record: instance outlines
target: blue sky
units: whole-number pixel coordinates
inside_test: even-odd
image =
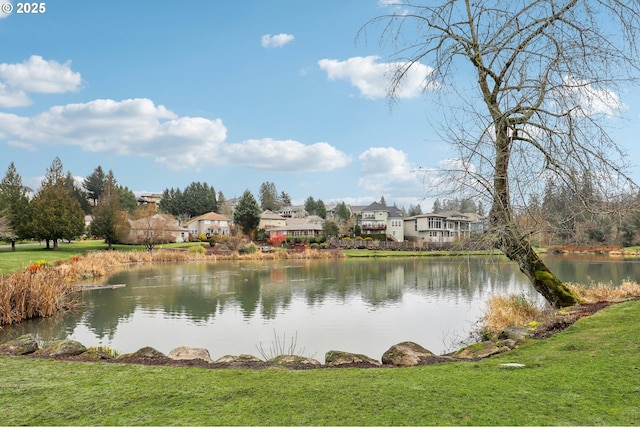
[[[77,178],[87,177],[98,165],[113,170],[119,182],[136,192],[159,192],[168,187],[183,188],[193,181],[207,182],[230,198],[239,196],[247,188],[257,195],[261,182],[270,181],[300,204],[309,196],[331,203],[367,204],[382,197],[401,206],[422,203],[425,211],[431,210],[432,198],[425,199],[423,176],[415,170],[434,168],[453,156],[432,125],[439,115],[419,85],[429,65],[416,69],[414,85],[407,85],[399,101],[391,107],[386,96],[385,60],[392,52],[380,45],[376,34],[357,39],[357,32],[368,20],[397,8],[388,0],[205,0],[67,1],[46,1],[43,14],[20,14],[14,13],[0,15],[0,166],[3,174],[10,161],[14,161],[24,183],[35,188],[56,155]],[[638,89],[620,95],[628,121],[617,131],[621,142],[629,151],[632,163],[638,156]]]

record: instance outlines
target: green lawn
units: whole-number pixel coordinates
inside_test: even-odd
[[[0,425],[407,425],[640,425],[640,300],[612,306],[580,321],[565,331],[546,340],[528,343],[517,350],[487,360],[426,367],[394,369],[325,369],[308,371],[266,370],[209,370],[196,368],[154,367],[121,364],[65,362],[15,357],[0,358]],[[524,364],[525,368],[509,369],[500,366],[508,361]]]
[[[51,250],[46,250],[44,244],[32,243],[22,244],[16,245],[16,251],[12,252],[10,246],[4,245],[0,246],[0,275],[23,269],[38,260],[45,260],[52,263],[58,260],[68,261],[72,256],[79,256],[89,251],[100,250],[106,250],[109,246],[102,241],[94,240],[84,240],[68,243],[59,243],[59,248],[57,251]],[[144,246],[140,245],[114,245],[114,250],[125,250],[129,251],[136,250],[146,250]],[[159,245],[156,247],[163,248],[181,246],[196,245],[203,244],[199,242],[193,242],[191,243],[182,243]]]

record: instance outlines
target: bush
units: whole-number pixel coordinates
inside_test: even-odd
[[[197,253],[202,254],[206,253],[206,251],[204,247],[200,245],[196,246],[193,246],[188,249],[188,253]]]
[[[259,249],[253,242],[249,242],[251,243],[246,244],[241,247],[239,251],[240,253],[249,254],[256,253]]]
[[[209,241],[208,240],[207,236],[203,233],[200,233],[198,236],[198,240],[199,240],[203,242]]]

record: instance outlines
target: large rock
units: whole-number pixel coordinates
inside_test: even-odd
[[[495,342],[489,341],[482,341],[484,342],[475,343],[467,346],[453,354],[453,358],[468,360],[473,360],[482,359],[502,352],[509,349],[506,347],[498,347]]]
[[[208,350],[204,348],[195,348],[182,346],[173,349],[169,352],[168,357],[175,360],[188,360],[201,359],[209,363],[213,363]]]
[[[453,358],[445,356],[438,356],[421,346],[413,342],[403,342],[393,346],[382,355],[382,364],[400,367],[405,367],[437,364],[442,363],[456,361]]]
[[[381,367],[382,365],[380,362],[365,355],[333,350],[326,353],[325,358],[325,364],[330,367],[349,367],[368,368]]]
[[[87,351],[87,349],[84,345],[79,342],[73,340],[67,339],[63,339],[65,340],[55,341],[41,349],[36,352],[37,355],[42,356],[56,357],[63,356],[76,356],[83,353]]]
[[[254,356],[250,355],[243,354],[237,356],[231,355],[227,355],[215,360],[214,364],[215,364],[221,367],[234,368],[250,368],[254,369],[259,368],[263,368],[269,366],[268,363]]]
[[[19,337],[15,339],[0,345],[0,355],[24,355],[33,353],[38,350],[39,346],[35,334],[27,334]]]
[[[167,356],[152,347],[147,346],[140,349],[133,353],[124,354],[117,357],[117,359],[135,359],[139,358],[148,359],[160,359],[167,358]]]
[[[273,358],[268,361],[268,363],[284,367],[291,369],[313,369],[322,367],[322,363],[316,359],[293,355],[281,355]]]

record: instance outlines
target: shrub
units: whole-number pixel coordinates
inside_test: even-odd
[[[249,243],[242,246],[241,247],[239,251],[241,253],[247,254],[251,254],[255,253],[260,249],[252,242]]]
[[[196,246],[193,246],[188,249],[188,253],[197,253],[202,254],[206,253],[206,251],[204,247],[200,245]]]

